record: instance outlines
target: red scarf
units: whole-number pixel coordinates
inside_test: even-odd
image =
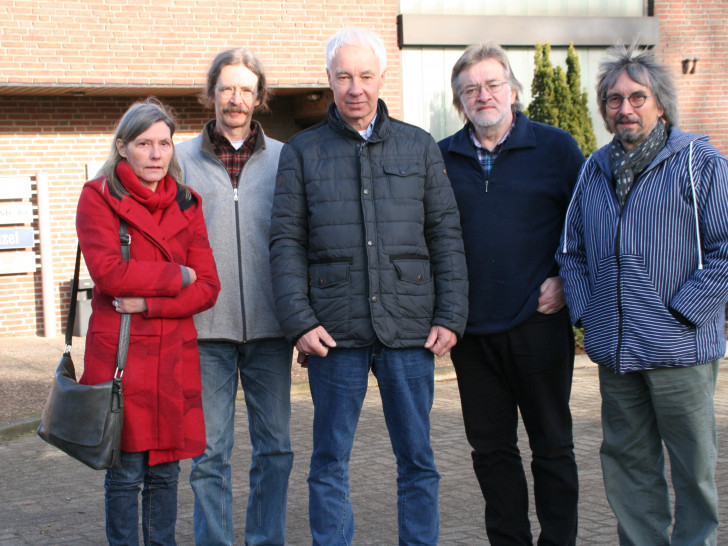
[[[146,207],[155,219],[159,220],[163,211],[174,202],[177,192],[177,185],[173,178],[168,174],[158,182],[155,192],[141,182],[126,161],[121,161],[116,168],[116,173],[124,186],[129,193],[130,197]]]

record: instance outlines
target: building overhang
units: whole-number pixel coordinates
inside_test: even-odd
[[[175,97],[196,96],[202,92],[202,86],[146,86],[132,85],[126,86],[114,85],[52,84],[41,82],[37,83],[0,83],[0,96],[73,96],[80,97],[84,96],[93,97],[137,97],[156,96],[161,98],[166,97]],[[307,96],[309,101],[317,94],[328,93],[328,88],[319,86],[279,87],[271,86],[274,96],[284,96],[288,97],[302,95]]]
[[[201,88],[190,86],[130,86],[108,85],[58,84],[37,83],[5,84],[0,84],[0,96],[64,96],[115,97],[144,97],[149,96],[166,97],[193,96],[199,94]]]
[[[552,47],[567,46],[572,43],[577,47],[607,47],[618,43],[629,44],[636,40],[640,45],[655,45],[659,40],[659,23],[656,17],[560,17],[416,14],[400,14],[397,19],[398,47],[465,47],[471,44],[488,41],[497,43],[504,47],[531,47],[536,43],[549,43]]]

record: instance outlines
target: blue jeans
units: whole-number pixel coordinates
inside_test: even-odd
[[[600,387],[602,395],[602,422],[604,438],[601,450],[602,467],[607,497],[618,521],[618,533],[621,544],[654,545],[716,544],[718,519],[715,473],[717,454],[716,424],[713,400],[718,371],[718,361],[690,367],[667,368],[617,375],[600,366]],[[663,442],[669,454],[673,487],[675,491],[675,519],[671,538],[667,535],[671,520],[669,493],[665,473]]]
[[[140,487],[142,495],[142,522],[144,545],[174,545],[177,514],[177,491],[179,471],[178,461],[148,466],[148,452],[127,452],[121,451],[121,468],[107,470],[105,481],[106,532],[108,541],[111,546],[135,546],[139,544],[138,529],[139,522],[138,501]]]
[[[310,356],[308,372],[314,406],[313,447],[309,477],[309,518],[314,545],[351,545],[354,534],[354,519],[350,500],[348,467],[355,431],[367,389],[368,374],[370,366],[378,381],[384,414],[397,465],[399,544],[437,544],[439,528],[438,493],[440,476],[437,472],[430,443],[430,414],[434,392],[434,357],[427,349],[389,349],[376,342],[373,346],[359,349],[331,349],[325,358]]]
[[[198,545],[234,544],[233,519],[233,506],[230,459],[234,441],[234,417],[239,374],[245,397],[252,450],[252,459],[249,474],[250,487],[245,526],[245,544],[284,544],[288,480],[293,461],[290,439],[290,395],[292,348],[284,339],[271,339],[240,344],[221,342],[199,342],[201,367],[202,393],[207,440],[206,453],[193,459],[190,481],[195,497],[193,513],[195,540]]]

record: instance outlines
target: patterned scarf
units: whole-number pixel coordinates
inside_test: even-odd
[[[648,137],[629,152],[625,152],[616,137],[611,141],[609,152],[609,161],[614,180],[615,192],[621,209],[623,208],[627,197],[633,185],[635,178],[643,172],[665,145],[667,141],[667,132],[663,121],[659,118],[655,127]]]

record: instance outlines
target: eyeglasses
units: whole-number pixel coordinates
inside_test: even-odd
[[[645,95],[641,93],[635,93],[627,97],[617,94],[610,95],[605,98],[606,103],[609,108],[614,109],[620,108],[626,98],[632,107],[638,108],[644,105],[647,99],[655,95]]]
[[[469,85],[465,87],[460,91],[460,95],[466,99],[471,100],[479,96],[483,88],[486,92],[492,95],[499,93],[502,89],[504,85],[510,83],[506,81],[492,81],[479,84]]]
[[[235,93],[239,93],[242,98],[246,100],[249,100],[256,96],[257,92],[254,90],[247,88],[235,87],[232,86],[228,87],[218,88],[217,91],[223,100],[228,100],[232,98]]]

